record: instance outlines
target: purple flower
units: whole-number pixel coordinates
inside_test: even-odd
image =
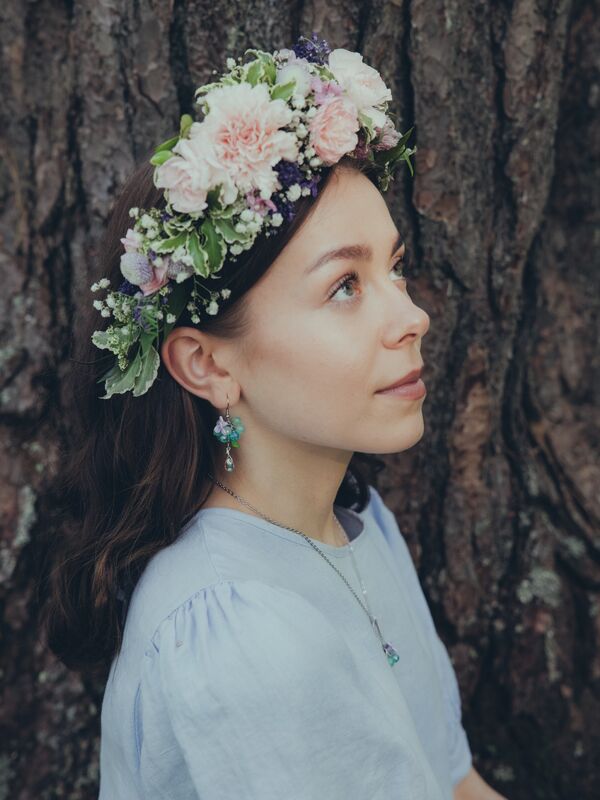
[[[282,159],[276,164],[274,168],[283,187],[285,189],[296,183],[301,183],[303,176],[303,172],[295,162],[284,160]]]
[[[318,174],[312,176],[312,178],[308,179],[304,179],[301,183],[302,186],[309,186],[311,194],[313,198],[317,196],[317,185],[322,177]]]
[[[311,79],[310,86],[314,94],[315,103],[320,106],[327,102],[330,99],[334,97],[338,97],[343,95],[343,88],[334,81],[323,81],[314,75]]]
[[[214,428],[214,433],[218,433],[220,434],[227,435],[230,433],[231,429],[230,425],[227,422],[222,416],[219,416],[218,420]]]
[[[292,49],[296,56],[300,58],[305,58],[307,61],[323,65],[327,62],[329,54],[331,50],[326,40],[318,38],[317,33],[313,31],[311,38],[300,36],[297,43],[293,45]]]
[[[173,216],[166,211],[162,211],[160,217],[163,222],[170,220]]]
[[[124,280],[118,288],[118,292],[131,296],[133,296],[139,289],[139,287],[133,284],[126,280]]]
[[[278,211],[282,216],[285,221],[290,222],[292,221],[296,213],[293,203],[288,200],[283,194],[275,194],[272,196]]]
[[[142,319],[142,306],[136,306],[133,310],[132,315],[135,321],[141,326],[144,331],[148,331],[150,329],[150,325]]]

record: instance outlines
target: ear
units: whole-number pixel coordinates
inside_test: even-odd
[[[217,409],[225,408],[228,395],[231,406],[237,403],[240,395],[240,386],[225,367],[219,366],[218,362],[226,360],[226,351],[224,346],[218,345],[214,338],[193,327],[181,326],[173,329],[161,346],[161,358],[165,367],[173,379],[189,392],[208,401]]]

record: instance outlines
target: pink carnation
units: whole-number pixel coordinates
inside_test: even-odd
[[[271,101],[268,88],[263,82],[252,87],[247,83],[219,87],[209,92],[204,99],[208,104],[208,113],[198,129],[198,139],[202,141],[204,155],[213,175],[214,185],[222,184],[222,199],[225,204],[233,203],[238,197],[238,189],[244,193],[256,189],[269,197],[278,187],[278,176],[273,168],[281,159],[295,160],[298,154],[298,144],[295,133],[280,130],[291,122],[293,112],[285,101],[278,99]]]
[[[359,124],[356,106],[345,97],[335,97],[324,105],[320,106],[315,116],[311,119],[309,127],[310,142],[319,157],[326,166],[336,163],[344,155],[354,150],[358,142],[357,132],[359,128]]]
[[[211,179],[209,167],[204,160],[202,152],[193,139],[180,139],[173,149],[174,155],[157,168],[155,172],[154,182],[156,187],[165,189],[166,196],[173,209],[182,213],[200,214],[207,207],[206,198]]]

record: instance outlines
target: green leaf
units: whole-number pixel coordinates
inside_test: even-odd
[[[99,330],[94,332],[91,337],[93,344],[100,349],[110,349],[108,341],[109,336],[111,331],[109,330],[105,331]]]
[[[209,208],[213,211],[217,212],[221,210],[220,195],[221,190],[221,186],[219,185],[210,189],[207,194],[206,201]]]
[[[122,373],[119,366],[117,359],[115,359],[114,365],[95,382],[102,383],[106,381],[110,381]]]
[[[189,129],[193,123],[193,119],[190,114],[185,114],[181,116],[180,125],[180,139],[186,138]]]
[[[233,224],[230,220],[222,218],[216,218],[212,221],[224,240],[228,243],[236,242],[247,239],[247,235],[236,231]]]
[[[261,76],[263,72],[263,65],[260,60],[256,60],[250,64],[247,70],[246,75],[246,81],[253,86],[257,85]]]
[[[146,357],[145,356],[156,337],[153,332],[145,332],[140,335],[140,342],[142,357]]]
[[[133,395],[137,397],[147,392],[154,381],[157,375],[160,363],[160,358],[156,349],[152,345],[142,359],[142,367],[135,379],[133,390]]]
[[[240,210],[235,202],[223,207],[220,205],[210,207],[210,215],[213,220],[216,218],[231,218],[236,212]],[[218,187],[219,193],[221,190],[221,184]]]
[[[359,121],[363,127],[367,130],[370,141],[375,135],[375,131],[373,122],[371,118],[362,112],[358,112],[358,117]]]
[[[180,137],[176,136],[167,140],[161,144],[155,148],[154,154],[164,150],[171,150],[177,143]]]
[[[176,154],[168,150],[161,150],[153,155],[150,160],[150,163],[155,166],[159,166]]]
[[[211,273],[218,271],[222,265],[224,260],[224,254],[225,248],[212,220],[208,217],[203,223],[200,229],[205,238],[205,249],[208,255],[209,268]]]
[[[142,368],[143,364],[140,350],[138,349],[136,356],[130,363],[127,369],[122,372],[120,371],[106,381],[106,387],[107,393],[99,399],[108,399],[115,394],[120,394],[129,391],[133,388],[136,379]]]
[[[390,162],[399,160],[402,156],[406,148],[406,143],[411,134],[414,129],[414,126],[403,135],[401,137],[393,148],[382,151],[377,151],[381,154],[385,156],[384,160]]]
[[[267,53],[267,57],[263,59],[263,75],[267,82],[271,85],[275,84],[276,78],[276,67],[273,59],[271,55]]]
[[[271,88],[270,92],[270,96],[272,100],[279,99],[286,101],[291,97],[293,93],[296,86],[296,82],[297,81],[293,80],[289,82],[284,84],[277,84]]]
[[[174,237],[168,238],[152,244],[152,249],[158,253],[173,252],[176,248],[185,243],[188,235],[185,231]]]
[[[208,277],[209,273],[208,264],[208,253],[201,247],[198,233],[194,230],[189,235],[187,241],[187,247],[193,259],[195,271],[203,277]]]

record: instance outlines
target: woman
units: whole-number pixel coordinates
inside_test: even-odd
[[[116,323],[92,335],[95,346],[118,357],[106,373],[106,358],[96,360],[77,399],[82,443],[64,480],[66,506],[79,510],[79,523],[56,560],[46,621],[50,647],[73,668],[110,667],[102,708],[100,798],[203,800],[238,798],[415,799],[500,798],[473,770],[454,671],[433,623],[407,547],[390,510],[367,477],[367,467],[382,467],[374,455],[402,451],[418,443],[423,433],[422,341],[430,317],[410,300],[402,270],[405,245],[382,196],[396,166],[412,154],[386,114],[390,91],[359,54],[333,50],[314,36],[274,55],[253,50],[250,63],[229,61],[227,77],[204,88],[203,123],[183,117],[180,135],[158,147],[151,164],[135,172],[115,206],[102,251],[109,276],[92,285],[94,291],[121,282],[118,290],[93,305]]]

